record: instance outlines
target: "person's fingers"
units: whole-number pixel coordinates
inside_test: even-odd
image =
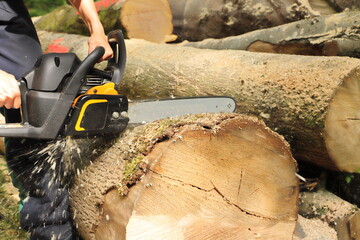
[[[20,108],[21,104],[21,96],[19,95],[15,97],[13,104],[13,108],[17,109]]]
[[[12,75],[0,70],[0,78],[1,82],[0,87],[0,107],[4,106],[5,107],[9,109],[15,107],[15,108],[19,108],[21,104],[20,90],[18,84],[18,82],[13,75]]]
[[[5,100],[4,105],[7,109],[11,109],[13,107],[14,99],[15,98],[11,97],[8,96]]]

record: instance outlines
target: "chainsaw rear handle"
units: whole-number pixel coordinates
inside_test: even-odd
[[[109,43],[112,48],[114,54],[113,58],[109,59],[108,62],[107,69],[112,70],[113,74],[111,81],[114,82],[117,87],[118,87],[123,76],[125,70],[126,60],[126,48],[123,34],[121,30],[115,30],[117,31],[113,31],[108,34],[108,39]]]
[[[110,80],[111,82],[115,83],[115,88],[118,89],[125,70],[126,60],[126,48],[123,34],[121,30],[113,30],[108,35],[108,40],[113,52],[113,57],[107,61],[107,66],[104,71],[94,68],[90,72],[94,74],[105,78]]]

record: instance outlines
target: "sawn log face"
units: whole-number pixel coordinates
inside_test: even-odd
[[[250,239],[260,236],[266,239],[291,239],[295,226],[297,215],[298,183],[295,173],[297,169],[295,161],[292,157],[288,145],[283,138],[269,129],[261,122],[256,119],[235,114],[225,115],[209,114],[205,115],[194,115],[151,123],[134,129],[122,136],[115,145],[108,150],[79,176],[72,190],[73,208],[76,212],[75,221],[84,239],[169,239],[237,239],[241,238]],[[143,156],[133,176],[124,180],[124,168],[135,157]],[[130,188],[125,192],[126,186]]]

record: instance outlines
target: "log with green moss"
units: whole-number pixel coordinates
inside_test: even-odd
[[[321,16],[290,23],[275,27],[251,32],[242,35],[229,37],[221,39],[208,39],[198,42],[185,42],[181,45],[192,47],[212,49],[227,49],[246,50],[256,52],[264,52],[289,54],[312,55],[341,56],[345,56],[360,57],[360,27],[359,23],[360,15],[360,11],[354,11],[352,12],[345,12],[328,16]]]
[[[292,239],[297,219],[298,181],[296,176],[297,166],[292,156],[288,145],[281,136],[272,131],[256,118],[233,114],[199,114],[161,120],[136,127],[128,130],[120,136],[118,140],[81,173],[75,180],[71,190],[71,201],[74,223],[84,240],[95,239],[137,240],[144,239],[182,239],[186,240],[207,239],[255,239],[259,237],[266,239]]]
[[[219,95],[231,96],[237,100],[237,112],[262,117],[267,125],[279,133],[285,136],[290,143],[297,159],[311,162],[330,169],[353,172],[360,168],[358,135],[360,134],[360,111],[358,86],[360,79],[360,59],[345,57],[323,57],[256,53],[233,50],[215,50],[201,49],[161,44],[152,44],[148,42],[137,40],[126,41],[128,52],[128,59],[126,71],[121,86],[122,92],[132,100],[141,99],[154,99],[158,98]],[[47,38],[57,38],[58,34],[47,34]],[[82,40],[75,36],[66,36],[70,39]],[[64,35],[64,43],[68,42]]]

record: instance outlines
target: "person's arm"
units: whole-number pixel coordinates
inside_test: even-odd
[[[10,74],[1,70],[0,71],[0,77],[1,81],[0,88],[0,107],[4,106],[9,109],[12,108],[19,108],[21,103],[20,91],[19,89],[18,82],[13,75]]]
[[[100,61],[102,61],[111,58],[113,54],[112,50],[107,40],[107,36],[105,35],[103,26],[99,19],[95,6],[94,1],[92,0],[69,0],[72,5],[77,9],[88,29],[89,29],[90,35],[88,42],[89,48],[89,53],[94,50],[98,46],[103,46],[105,49],[105,53],[103,57]]]

